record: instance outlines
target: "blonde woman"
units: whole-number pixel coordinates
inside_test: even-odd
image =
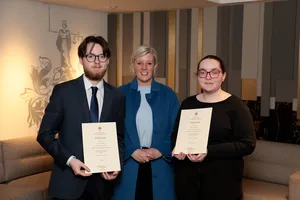
[[[131,66],[135,74],[133,81],[119,88],[126,97],[125,139],[125,155],[123,168],[119,178],[116,183],[114,200],[174,200],[174,177],[172,164],[171,145],[171,135],[177,113],[179,109],[179,103],[176,94],[168,87],[155,81],[154,76],[155,70],[158,66],[156,50],[149,46],[140,46],[132,53]]]

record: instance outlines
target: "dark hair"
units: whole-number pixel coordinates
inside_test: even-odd
[[[213,59],[219,62],[219,63],[222,73],[225,73],[226,72],[224,63],[222,59],[215,55],[206,55],[206,56],[202,58],[199,62],[197,66],[197,72],[198,72],[200,64],[203,60],[208,59]]]
[[[107,57],[108,58],[110,58],[111,54],[110,49],[109,49],[107,41],[101,36],[88,36],[82,41],[78,48],[78,54],[79,58],[83,58],[88,53],[87,50],[87,46],[89,43],[93,43],[93,45],[92,50],[95,44],[99,44],[102,47],[103,51],[103,55]]]

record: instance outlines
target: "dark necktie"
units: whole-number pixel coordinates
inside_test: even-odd
[[[92,95],[90,109],[91,122],[98,122],[99,112],[97,97],[96,95],[97,93],[98,88],[94,86],[91,87],[92,91]]]

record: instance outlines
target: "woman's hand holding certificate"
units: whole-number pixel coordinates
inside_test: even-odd
[[[187,157],[193,162],[202,162],[206,156],[208,154],[206,153],[203,153],[199,154],[187,154]]]

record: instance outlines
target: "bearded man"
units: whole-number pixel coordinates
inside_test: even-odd
[[[125,107],[125,96],[118,90],[104,81],[103,78],[107,70],[111,54],[107,43],[103,37],[99,36],[89,36],[82,41],[78,48],[78,56],[84,70],[84,74],[76,79],[56,85],[53,90],[50,101],[45,110],[45,113],[38,133],[37,140],[46,151],[53,157],[54,161],[49,187],[49,196],[56,200],[106,200],[111,199],[113,183],[112,182],[117,176],[119,172],[106,172],[98,174],[85,173],[90,171],[88,167],[84,163],[82,136],[82,123],[101,122],[116,122],[120,163],[122,163],[124,151],[124,129]],[[57,133],[59,137],[55,137]]]

